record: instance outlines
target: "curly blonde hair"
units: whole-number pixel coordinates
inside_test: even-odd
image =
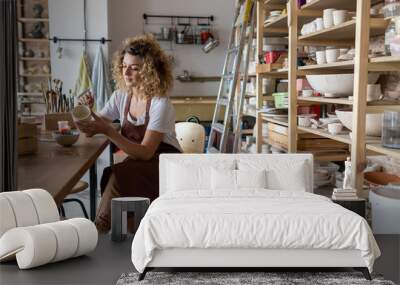
[[[130,91],[126,85],[123,77],[122,66],[123,58],[126,53],[136,56],[138,56],[143,60],[143,64],[139,73],[139,82],[137,87],[141,93],[143,93],[146,98],[151,98],[155,96],[167,96],[168,92],[173,87],[173,79],[171,62],[156,40],[152,35],[141,35],[125,39],[123,43],[123,47],[114,54],[112,71],[114,80],[116,81],[116,88]]]

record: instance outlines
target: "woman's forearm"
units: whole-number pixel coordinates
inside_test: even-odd
[[[130,141],[119,133],[119,132],[114,129],[110,129],[110,131],[106,133],[107,137],[119,148],[123,151],[129,156],[135,159],[142,160],[147,160],[151,158],[154,154],[149,148],[144,145],[140,144],[137,144]]]

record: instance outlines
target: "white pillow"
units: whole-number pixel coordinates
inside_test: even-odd
[[[259,170],[232,170],[220,169],[212,168],[211,175],[211,190],[228,190],[232,191],[235,190],[239,190],[243,188],[266,188],[267,184],[266,172],[265,169]]]
[[[267,172],[264,168],[260,170],[236,170],[236,174],[237,188],[267,188]]]
[[[237,160],[238,169],[241,170],[254,171],[262,169],[266,169],[267,183],[267,188],[273,190],[302,191],[306,191],[311,188],[312,183],[309,178],[309,174],[311,170],[308,169],[309,165],[308,161],[298,160],[292,158],[284,159],[259,159],[241,158]]]
[[[278,190],[299,191],[306,192],[308,183],[308,177],[306,173],[308,173],[305,169],[307,166],[305,162],[300,162],[298,163],[294,163],[290,165],[290,169],[285,169],[287,170],[277,168],[271,169],[270,168],[267,172],[268,185],[269,189]]]
[[[224,189],[225,190],[236,190],[236,170],[226,169],[217,169],[213,167],[211,171],[211,189],[214,190]]]
[[[191,163],[187,162],[178,163],[172,162],[168,164],[168,170],[167,187],[168,191],[174,191],[197,190],[211,190],[211,178],[212,168],[214,168],[225,171],[226,170],[231,170],[235,168],[235,161],[226,161],[222,160],[220,161],[215,161],[212,165],[208,164],[208,165],[203,162],[199,163]]]

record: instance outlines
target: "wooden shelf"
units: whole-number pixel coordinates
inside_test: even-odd
[[[312,102],[326,104],[336,104],[349,105],[353,105],[353,101],[351,101],[346,98],[334,98],[316,97],[318,96],[310,97],[304,97],[298,96],[297,99],[299,101]]]
[[[351,141],[349,135],[345,134],[332,135],[327,131],[325,131],[321,129],[316,129],[304,127],[297,126],[298,131],[301,131],[318,135],[322,137],[323,137],[335,140],[336,141],[342,142],[347,144],[351,144]]]
[[[47,43],[50,41],[46,38],[37,39],[33,38],[19,38],[18,40],[21,42],[30,42],[43,43]]]
[[[19,103],[24,104],[37,104],[42,105],[46,104],[45,102],[41,101],[22,101]]]
[[[23,77],[28,77],[39,78],[43,77],[47,78],[51,77],[51,74],[21,74],[18,76]]]
[[[349,100],[346,98],[331,98],[312,96],[314,97],[306,97],[298,96],[297,99],[298,101],[325,104],[337,104],[353,106],[353,101]],[[377,101],[367,102],[367,110],[370,111],[378,111],[387,110],[400,111],[400,101],[386,100],[379,100],[381,101]]]
[[[284,126],[288,127],[288,120],[286,119],[281,119],[268,117],[261,114],[261,116],[263,120],[263,121],[270,122]]]
[[[378,57],[372,58],[370,59],[370,63],[400,63],[400,56],[384,56],[382,57]]]
[[[277,18],[271,21],[272,22],[266,23],[264,21],[264,29],[270,29],[268,28],[275,29],[285,29],[287,33],[288,32],[287,19],[287,14],[283,15],[276,17]]]
[[[349,60],[347,61],[339,61],[334,63],[320,64],[302,66],[298,68],[298,73],[303,75],[310,74],[328,74],[342,72],[346,73],[354,70],[354,60]],[[378,57],[369,59],[369,71],[400,71],[400,57],[388,56],[383,57]]]
[[[48,57],[41,57],[43,58],[39,57],[19,57],[19,60],[24,61],[36,61],[40,62],[45,61],[50,61],[50,58]]]
[[[49,22],[49,19],[47,18],[30,18],[22,17],[17,20],[20,22],[26,23],[33,22]]]
[[[349,151],[345,153],[340,154],[338,153],[328,153],[318,154],[318,153],[313,155],[315,160],[320,161],[345,161],[350,155]],[[301,151],[298,152],[301,153]]]
[[[275,78],[287,78],[288,74],[288,70],[286,69],[280,69],[269,71],[267,71],[271,69],[270,68],[269,66],[274,66],[274,64],[270,65],[271,64],[258,64],[256,67],[256,74],[261,75],[268,77]]]
[[[18,92],[17,95],[20,96],[43,96],[43,94],[39,92]]]
[[[306,41],[324,41],[325,44],[331,42],[335,45],[335,41],[354,41],[355,37],[356,24],[356,20],[353,19],[342,24],[306,35],[298,37],[299,44],[310,44]],[[387,20],[380,18],[371,18],[370,21],[370,36],[383,35],[388,24]]]
[[[347,61],[340,61],[333,63],[319,64],[303,66],[298,67],[298,72],[304,74],[314,74],[312,73],[322,74],[326,71],[329,71],[326,73],[332,73],[332,71],[341,72],[349,72],[349,71],[353,72],[354,68],[354,62],[353,60],[349,60]]]
[[[399,159],[400,159],[400,149],[396,149],[384,147],[380,144],[371,144],[367,143],[366,146],[367,149],[384,155],[387,155],[394,158]]]
[[[368,68],[371,71],[394,71],[398,72],[400,69],[400,56],[394,57],[396,56],[383,56],[385,57],[381,57],[371,58],[370,61]]]
[[[344,9],[352,11],[356,11],[357,1],[350,0],[315,0],[303,5],[300,10],[322,10],[330,8],[340,9]],[[372,0],[370,4],[374,4],[380,2],[382,0]]]

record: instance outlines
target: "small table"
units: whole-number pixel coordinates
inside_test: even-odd
[[[113,198],[111,204],[111,239],[114,241],[122,241],[126,239],[127,233],[127,212],[134,212],[135,233],[150,204],[150,199],[141,197],[121,197],[119,198]]]
[[[332,199],[333,202],[338,204],[347,209],[356,213],[362,217],[365,218],[366,216],[365,212],[366,208],[366,200],[361,198],[357,198],[359,199],[349,200],[340,200]]]

